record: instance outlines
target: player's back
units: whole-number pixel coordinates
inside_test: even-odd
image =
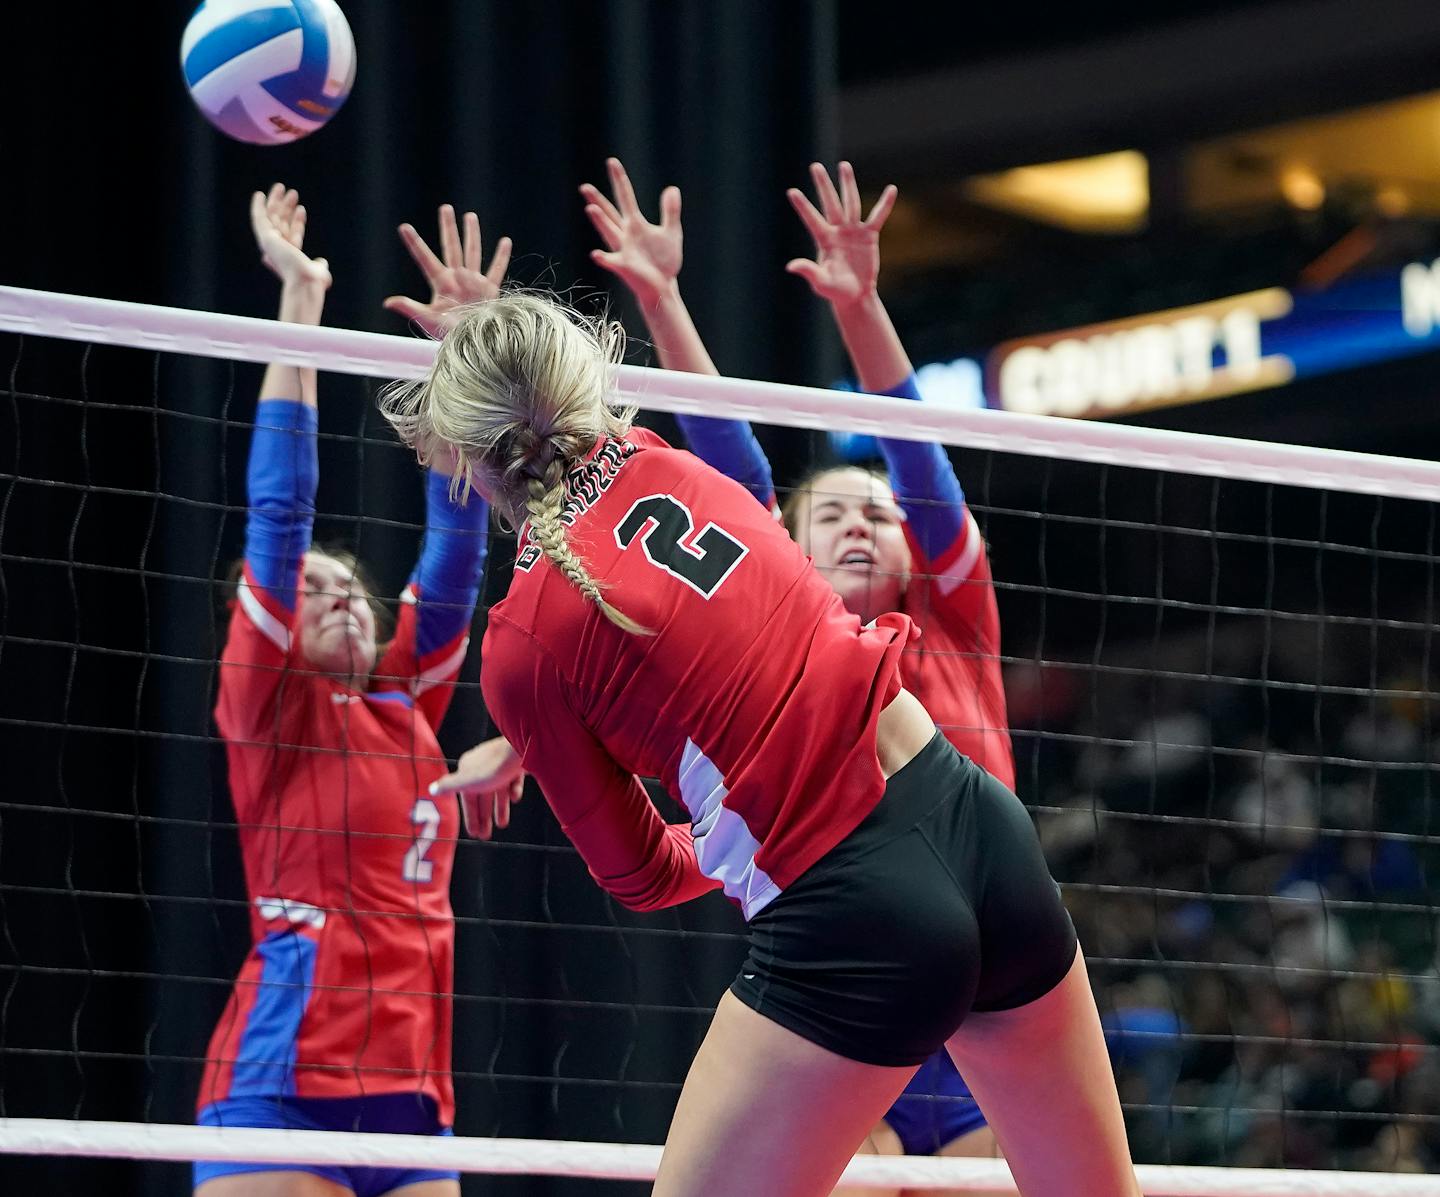
[[[543,736],[547,703],[562,702],[626,771],[660,778],[691,812],[700,866],[752,915],[852,829],[880,798],[884,785],[873,743],[879,711],[898,689],[898,656],[910,626],[903,616],[887,617],[878,628],[862,629],[781,528],[742,487],[641,429],[606,442],[567,478],[566,538],[610,603],[653,633],[639,636],[616,626],[530,542],[522,546],[509,596],[493,609],[483,655],[488,701],[500,691],[490,681],[503,670],[505,695],[536,707],[523,722]],[[545,792],[561,817],[593,800],[578,776],[572,793]],[[528,687],[518,675],[537,670],[546,676]]]

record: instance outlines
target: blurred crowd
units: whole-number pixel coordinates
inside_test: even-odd
[[[1290,628],[1213,627],[1073,666],[1038,660],[1011,665],[1007,680],[1022,796],[1036,814],[1053,871],[1063,887],[1086,949],[1139,1162],[1426,1172],[1440,1170],[1440,979],[1431,879],[1440,817],[1426,655],[1409,643],[1390,655],[1362,636],[1316,665],[1314,624]]]

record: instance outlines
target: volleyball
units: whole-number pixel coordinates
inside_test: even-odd
[[[193,14],[181,41],[181,65],[187,88],[200,111],[214,126],[235,139],[256,144],[283,144],[299,139],[322,127],[343,105],[352,87],[356,66],[355,44],[347,20],[335,0],[205,0]]]

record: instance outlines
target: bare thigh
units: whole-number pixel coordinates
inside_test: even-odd
[[[688,1074],[667,1139],[653,1193],[657,1197],[731,1197],[738,1193],[762,1193],[769,1197],[822,1197],[830,1192],[850,1159],[904,1088],[916,1069],[873,1066],[855,1062],[818,1046],[762,1016],[727,992],[721,999],[710,1028]]]
[[[988,1119],[1023,1197],[1141,1197],[1131,1162],[1115,1083],[1082,955],[1077,947],[1075,963],[1059,985],[1037,1000],[1010,1011],[971,1014],[946,1046]]]

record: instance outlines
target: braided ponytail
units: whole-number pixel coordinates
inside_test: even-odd
[[[621,436],[631,425],[635,409],[610,406],[613,371],[623,351],[623,332],[617,323],[592,323],[556,300],[536,294],[513,292],[464,310],[442,342],[430,375],[418,383],[396,384],[381,397],[381,411],[405,443],[416,450],[422,461],[443,460],[451,464],[451,496],[467,495],[477,483],[513,527],[528,521],[532,538],[566,578],[614,624],[633,634],[652,634],[605,599],[601,589],[567,541],[562,520],[567,467],[582,458],[600,436]]]
[[[564,490],[564,470],[559,458],[550,463],[542,477],[528,479],[525,504],[532,538],[555,565],[591,602],[595,603],[609,620],[624,630],[633,634],[650,635],[651,631],[632,619],[606,600],[599,585],[589,574],[581,560],[569,546],[562,521]]]

